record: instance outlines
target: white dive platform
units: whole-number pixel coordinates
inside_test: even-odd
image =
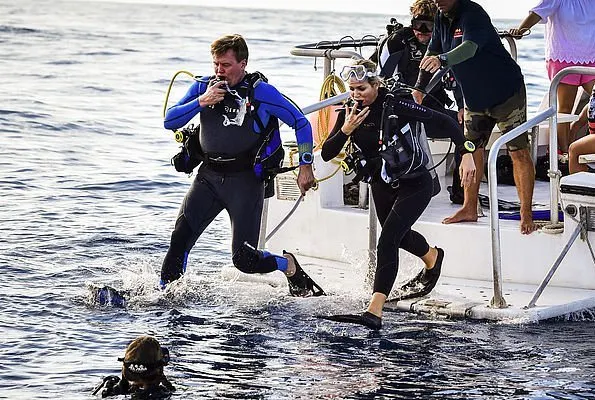
[[[527,307],[541,283],[571,238],[577,224],[566,212],[563,233],[546,233],[542,230],[529,235],[521,235],[518,220],[500,220],[500,229],[502,256],[502,291],[506,306],[501,308],[490,305],[494,291],[492,268],[492,250],[489,217],[481,217],[477,222],[446,225],[441,223],[443,218],[455,212],[459,206],[451,204],[442,179],[442,192],[434,198],[414,228],[425,236],[430,244],[444,248],[445,254],[441,277],[436,288],[430,295],[420,298],[387,303],[387,309],[426,313],[485,320],[503,320],[536,321],[564,315],[595,307],[595,264],[586,240],[576,239],[534,307]],[[296,254],[305,270],[327,291],[344,292],[370,290],[367,258],[369,241],[368,210],[344,205],[343,194],[344,174],[340,172],[321,183],[319,189],[308,193],[295,212],[268,242],[267,247],[274,251],[285,249]],[[562,178],[562,198],[565,209],[585,207],[591,228],[595,223],[595,174],[581,173]],[[269,200],[267,232],[271,231],[291,210],[299,196],[294,176],[290,173],[276,177],[276,195]],[[400,268],[395,287],[413,276],[423,265],[419,260],[400,249]],[[546,209],[549,183],[537,182],[534,199],[535,208]],[[337,167],[336,163],[324,163],[318,154],[315,159],[315,173],[317,177],[325,177],[332,174]],[[514,186],[499,186],[499,197],[511,201],[519,201]],[[595,239],[595,232],[589,231],[588,236],[592,244]],[[564,193],[566,186],[571,193]],[[480,192],[486,193],[485,186]]]

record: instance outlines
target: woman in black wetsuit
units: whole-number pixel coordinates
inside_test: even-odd
[[[370,60],[359,60],[344,70],[343,79],[348,79],[352,99],[362,106],[361,110],[355,105],[340,112],[335,125],[322,147],[321,155],[326,162],[337,156],[349,139],[359,148],[366,161],[374,203],[382,229],[377,248],[377,266],[374,281],[373,295],[366,312],[361,314],[334,316],[326,318],[337,321],[361,324],[377,330],[381,327],[382,310],[396,278],[398,269],[398,249],[401,248],[423,259],[426,267],[411,283],[420,283],[427,294],[434,287],[439,277],[445,251],[436,247],[430,247],[422,235],[411,228],[427,206],[432,196],[433,183],[430,173],[424,166],[400,177],[396,182],[387,183],[381,178],[382,160],[380,155],[379,134],[383,123],[382,118],[385,100],[391,96],[376,73],[376,65]],[[450,117],[396,96],[391,103],[396,114],[399,130],[409,124],[413,126],[418,121],[437,129],[447,138],[451,138],[456,145],[469,151],[473,150],[465,139],[459,125]],[[464,154],[461,166],[462,183],[466,185],[474,178],[475,168],[471,154]]]

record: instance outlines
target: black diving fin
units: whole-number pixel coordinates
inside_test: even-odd
[[[302,268],[299,264],[295,256],[291,253],[283,251],[283,254],[291,256],[295,262],[296,270],[295,274],[287,278],[289,287],[290,294],[295,297],[314,297],[326,295],[324,291]]]
[[[350,314],[328,315],[317,315],[316,318],[335,322],[355,324],[362,325],[367,327],[371,329],[377,330],[381,329],[382,323],[381,318],[367,311],[361,314]]]

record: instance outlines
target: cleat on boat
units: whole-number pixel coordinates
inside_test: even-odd
[[[283,255],[289,255],[294,261],[296,268],[296,272],[291,276],[286,276],[288,283],[291,296],[298,297],[314,297],[326,295],[324,291],[300,266],[295,256],[291,253],[283,251]]]

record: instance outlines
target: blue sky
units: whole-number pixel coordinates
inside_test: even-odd
[[[398,15],[407,15],[409,6],[412,0],[377,0],[367,3],[361,0],[302,0],[294,2],[282,2],[281,6],[279,1],[267,0],[168,0],[168,4],[206,5],[224,7],[245,7],[247,3],[254,8],[283,8],[325,11],[332,10],[350,12],[359,12]],[[530,8],[537,4],[539,0],[474,0],[485,8],[492,18],[501,18],[522,19],[527,15]],[[105,0],[135,3],[164,3],[159,0]],[[367,4],[373,4],[369,8]]]

